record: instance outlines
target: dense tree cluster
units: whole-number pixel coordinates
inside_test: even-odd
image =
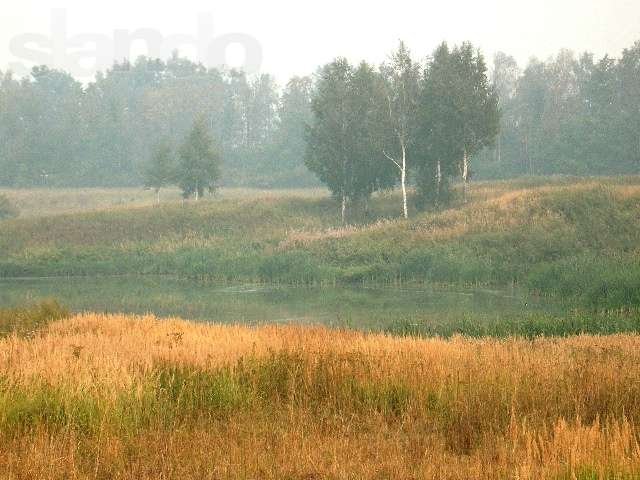
[[[407,47],[401,42],[396,52],[377,70],[364,62],[354,69],[345,59],[337,59],[320,70],[312,102],[314,116],[310,131],[306,163],[341,201],[343,222],[349,204],[368,198],[374,191],[391,187],[399,182],[402,192],[402,215],[408,217],[408,175],[415,174],[413,183],[417,186],[419,204],[423,206],[429,199],[438,204],[448,197],[449,177],[458,176],[462,179],[465,193],[473,157],[493,142],[499,127],[498,98],[489,80],[483,56],[468,43],[450,50],[446,43],[440,46],[426,66],[422,66],[413,60]]]

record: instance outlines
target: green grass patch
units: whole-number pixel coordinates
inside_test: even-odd
[[[47,300],[35,305],[11,309],[0,309],[0,337],[14,333],[23,336],[31,335],[51,322],[59,320],[68,317],[70,312],[54,300]]]

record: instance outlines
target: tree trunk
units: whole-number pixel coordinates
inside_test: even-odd
[[[347,199],[346,195],[342,194],[341,214],[342,224],[344,227],[346,224],[346,213]]]
[[[157,205],[160,205],[160,189],[157,189],[156,192],[156,197]]]
[[[196,181],[195,195],[195,199],[197,203],[199,200],[199,183],[200,182]]]
[[[467,203],[468,176],[469,178],[469,160],[467,151],[465,148],[463,155],[463,169],[462,173],[463,181],[463,194],[464,202]]]
[[[502,159],[502,136],[503,135],[499,134],[497,140],[497,160],[499,165],[501,165]]]
[[[403,201],[403,215],[405,219],[408,219],[407,193],[406,184],[406,173],[407,169],[406,160],[406,147],[403,142],[401,146],[402,150],[402,159],[401,174],[401,178]]]

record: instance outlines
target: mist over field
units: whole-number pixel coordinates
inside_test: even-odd
[[[100,6],[70,0],[53,8],[29,0],[5,6],[0,32],[0,479],[518,479],[640,479],[640,32],[640,6],[624,0],[547,2],[461,1],[421,6],[409,1],[303,5],[292,2],[220,2],[208,13],[189,0],[175,6],[117,1]]]

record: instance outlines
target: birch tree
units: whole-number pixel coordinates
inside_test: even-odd
[[[350,84],[354,69],[345,58],[339,58],[321,68],[317,75],[316,87],[312,100],[313,119],[309,129],[305,164],[330,190],[335,198],[340,201],[342,224],[346,223],[347,204],[354,191],[355,172],[350,147],[353,134],[349,106]]]
[[[420,66],[412,60],[410,52],[402,40],[398,48],[387,63],[382,65],[381,72],[385,82],[388,112],[389,127],[391,131],[390,138],[383,150],[384,156],[398,168],[402,192],[403,210],[403,218],[408,219],[407,187],[408,173],[410,166],[409,152],[415,140],[416,120],[418,105],[419,84],[421,75]]]

